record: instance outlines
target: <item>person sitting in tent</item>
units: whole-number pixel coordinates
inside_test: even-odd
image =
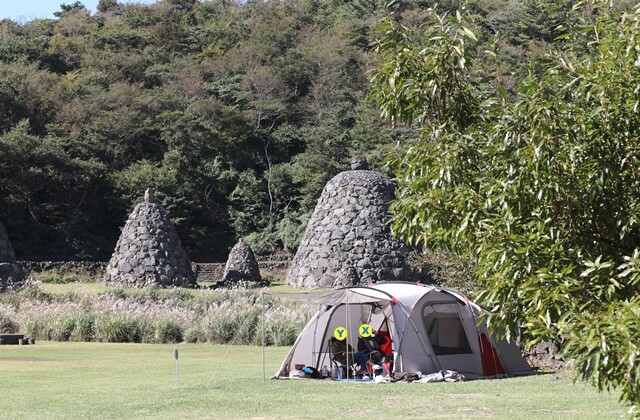
[[[352,346],[346,343],[346,340],[339,340],[332,336],[331,341],[331,345],[332,359],[344,366],[348,366],[348,363],[357,363],[360,368],[360,372],[364,374],[367,370],[367,365],[371,363],[368,358],[363,352],[357,351],[354,352]]]
[[[384,376],[389,375],[392,369],[393,361],[393,343],[391,339],[391,336],[388,330],[382,329],[378,330],[376,334],[381,350],[385,355],[380,363],[381,367],[382,365]],[[384,338],[384,342],[382,342]]]
[[[386,354],[382,348],[387,342],[387,340],[383,334],[376,334],[376,330],[372,332],[374,333],[368,337],[358,337],[358,350],[365,354],[372,364],[371,369],[374,374],[376,374],[378,370],[382,370],[386,374],[388,374],[389,365],[385,365],[388,354]]]
[[[366,357],[375,364],[381,364],[386,356],[389,356],[382,350],[382,346],[388,341],[383,335],[378,334],[377,335],[375,329],[372,335],[368,337],[359,337],[358,342],[358,351],[364,353]]]

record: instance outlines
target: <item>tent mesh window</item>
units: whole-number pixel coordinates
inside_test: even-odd
[[[468,354],[472,352],[467,336],[459,315],[458,306],[456,303],[445,303],[441,304],[428,304],[423,307],[423,318],[429,337],[430,342],[436,355]]]

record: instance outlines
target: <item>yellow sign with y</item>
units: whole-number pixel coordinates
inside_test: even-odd
[[[336,339],[342,341],[346,339],[348,334],[347,335],[347,331],[345,327],[340,326],[340,327],[335,328],[334,333],[335,334],[333,334]]]

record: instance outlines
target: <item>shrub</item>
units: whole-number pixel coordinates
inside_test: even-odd
[[[253,306],[245,302],[237,301],[233,303],[227,301],[211,309],[205,321],[205,334],[209,342],[216,343],[226,343],[245,344],[250,343],[254,340],[255,330],[260,309]]]
[[[273,253],[279,250],[278,238],[275,232],[273,232],[273,226],[268,226],[267,228],[259,232],[254,232],[245,237],[244,239],[254,252],[261,254],[268,254]]]
[[[134,291],[130,296],[133,300],[141,302],[156,302],[160,300],[160,296],[157,288],[153,287],[146,287],[142,289]]]
[[[265,345],[288,346],[292,345],[303,328],[308,318],[305,307],[293,309],[282,307],[276,307],[271,309],[265,314],[264,327],[264,335]],[[255,337],[255,343],[261,346],[263,330],[262,324],[259,320]]]
[[[49,320],[47,328],[48,332],[47,334],[47,338],[54,341],[68,341],[75,327],[75,317],[71,315],[63,315],[50,318],[44,318],[45,323],[47,319]]]
[[[142,333],[138,320],[128,315],[118,315],[114,316],[103,315],[96,317],[95,328],[95,341],[106,342],[126,343],[129,342],[140,342],[142,338]]]
[[[459,256],[447,250],[427,250],[420,252],[414,252],[409,255],[407,262],[414,272],[419,273],[427,283],[431,283],[458,290],[468,295],[474,295],[480,288],[478,281],[475,277],[475,266],[471,258]]]
[[[94,339],[95,315],[87,312],[84,312],[77,315],[75,322],[75,327],[69,339],[73,341],[91,341]]]
[[[155,324],[152,320],[144,318],[135,318],[137,319],[140,332],[140,340],[142,343],[151,344],[155,343]]]
[[[260,313],[260,308],[252,308],[242,314],[239,314],[241,318],[236,332],[231,342],[234,344],[251,344],[254,340],[259,319]]]
[[[37,275],[37,279],[43,283],[58,284],[66,284],[71,283],[75,281],[75,276],[68,274],[61,274],[55,269],[46,271]]]
[[[41,317],[32,317],[27,320],[23,326],[24,331],[29,337],[37,339],[48,339],[48,331],[45,320]]]
[[[6,292],[4,293],[0,293],[0,304],[10,305],[11,306],[17,309],[24,298],[25,297],[21,294],[14,292]]]
[[[72,291],[67,291],[63,294],[55,297],[55,301],[60,302],[76,302],[80,300],[82,300],[81,299],[80,295],[76,292]]]
[[[167,293],[165,298],[166,300],[178,302],[182,304],[188,303],[194,299],[193,295],[183,289],[177,288],[173,288],[175,289],[170,289]]]
[[[228,312],[223,313],[218,313],[210,315],[205,322],[205,333],[207,340],[212,343],[221,343],[221,344],[230,342],[234,338],[240,318],[236,314]]]
[[[184,333],[184,341],[188,343],[206,342],[206,338],[201,328],[197,324],[187,328]]]
[[[276,224],[276,236],[281,242],[284,250],[288,252],[295,252],[295,251],[300,243],[305,232],[311,214],[307,213],[299,214],[295,212],[290,212]]]
[[[18,292],[23,298],[28,300],[41,302],[45,302],[50,303],[54,301],[54,295],[43,291],[36,287],[25,287]]]
[[[176,343],[181,342],[183,338],[182,327],[176,322],[172,320],[168,319],[160,319],[156,322],[155,326],[154,343]]]
[[[4,314],[0,314],[0,333],[12,334],[13,333],[17,332],[18,328],[18,326],[8,315]]]
[[[98,294],[98,296],[106,296],[115,299],[115,300],[120,299],[125,299],[127,295],[126,294],[125,290],[122,288],[114,288]]]

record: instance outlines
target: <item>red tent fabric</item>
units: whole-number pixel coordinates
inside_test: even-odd
[[[483,373],[488,376],[499,374],[504,374],[505,371],[500,361],[496,352],[487,336],[484,334],[480,334],[480,345],[482,350],[481,357],[482,361]]]
[[[377,335],[385,338],[386,342],[380,345],[381,350],[387,355],[391,355],[393,350],[393,346],[390,334],[388,330],[387,324],[387,319],[385,319],[381,325],[379,330],[377,331]]]

